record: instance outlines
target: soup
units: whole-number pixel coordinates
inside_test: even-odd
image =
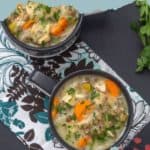
[[[51,115],[57,132],[63,140],[71,146],[79,150],[104,150],[110,147],[121,137],[125,130],[128,118],[128,109],[125,97],[118,85],[114,82],[109,79],[96,75],[80,75],[70,79],[61,86],[56,94],[53,102]]]
[[[50,7],[46,5],[39,3],[31,1],[28,1],[27,4],[23,5],[24,4],[18,4],[16,10],[6,19],[8,27],[13,35],[19,40],[31,46],[38,47],[46,47],[50,46],[55,45],[63,41],[72,33],[75,28],[78,21],[79,16],[78,12],[75,8],[71,6],[63,5],[56,7]]]

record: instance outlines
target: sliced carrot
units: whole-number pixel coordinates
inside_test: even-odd
[[[22,29],[25,30],[31,27],[35,22],[34,20],[29,20],[23,24]]]
[[[111,95],[115,97],[119,96],[121,91],[120,90],[120,89],[116,83],[111,80],[108,79],[106,80],[105,81],[107,89]]]
[[[80,121],[83,119],[83,115],[82,115],[84,111],[84,109],[85,109],[83,104],[80,102],[78,102],[75,106],[74,110],[74,114],[75,114],[77,120]]]
[[[68,25],[68,20],[64,17],[63,17],[59,19],[58,24],[62,27],[63,31]]]
[[[84,115],[85,115],[89,113],[93,110],[93,106],[91,101],[90,100],[86,100],[84,101],[79,102],[75,105],[74,112],[74,113],[78,121],[80,121],[84,119]]]
[[[63,31],[62,27],[60,25],[56,24],[53,26],[52,27],[50,33],[55,36],[60,36]]]
[[[57,112],[55,108],[52,112],[52,118],[55,119],[56,119],[57,115]]]
[[[55,97],[53,103],[54,106],[59,106],[57,105],[61,102],[60,101],[58,97]]]
[[[55,97],[53,103],[53,107],[54,105],[52,112],[52,118],[55,119],[56,118],[58,113],[57,110],[57,106],[59,105],[60,101],[58,97]]]
[[[59,19],[58,23],[57,23],[53,26],[52,27],[50,33],[55,36],[60,36],[64,30],[65,30],[68,25],[68,22],[66,18],[64,17],[63,17]]]
[[[80,148],[85,148],[90,141],[91,141],[91,137],[90,136],[86,136],[81,138],[80,138],[78,142],[77,140],[77,147]]]

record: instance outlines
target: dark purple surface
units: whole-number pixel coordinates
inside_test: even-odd
[[[81,39],[88,43],[90,47],[106,61],[110,65],[111,65],[114,70],[138,92],[143,96],[150,105],[150,99],[149,101],[150,93],[149,91],[150,87],[150,72],[146,71],[140,74],[135,73],[136,64],[136,60],[139,54],[141,47],[142,47],[139,39],[136,34],[130,28],[130,23],[138,19],[138,12],[136,7],[132,4],[120,9],[117,11],[110,11],[100,14],[89,16],[85,18],[83,26],[81,35]],[[7,128],[0,124],[0,150],[22,150],[26,149],[24,146]],[[142,140],[140,144],[137,144],[134,140],[125,150],[148,150],[150,141],[150,124],[137,136]]]

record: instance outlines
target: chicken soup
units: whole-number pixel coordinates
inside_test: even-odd
[[[96,75],[80,75],[70,79],[63,84],[59,89],[54,99],[52,109],[51,115],[53,119],[54,125],[58,134],[60,135],[63,140],[71,146],[79,150],[104,150],[110,147],[121,137],[125,130],[128,118],[128,109],[125,96],[118,85],[113,81],[104,77]]]
[[[74,30],[78,21],[79,14],[78,12],[73,6],[63,5],[55,7],[53,5],[52,7],[39,3],[32,1],[28,1],[27,4],[18,4],[15,10],[6,20],[8,27],[13,35],[19,40],[31,46],[38,47],[47,47],[58,44],[66,39]]]

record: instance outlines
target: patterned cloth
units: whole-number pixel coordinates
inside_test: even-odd
[[[129,92],[131,97],[133,101],[134,111],[134,121],[131,129],[127,137],[120,147],[125,147],[133,138],[150,120],[150,108],[148,104],[143,100],[141,96],[137,93],[111,69],[112,68],[108,65],[88,47],[88,45],[83,42],[77,43],[64,53],[55,57],[51,59],[43,60],[32,59],[18,52],[18,48],[13,45],[5,33],[1,25],[0,26],[0,121],[4,123],[10,130],[16,134],[17,138],[23,142],[30,150],[61,150],[65,149],[57,140],[52,134],[51,129],[48,122],[48,111],[49,97],[45,95],[35,88],[31,84],[28,80],[28,76],[35,68],[41,71],[45,74],[59,80],[63,78],[70,73],[77,70],[86,69],[99,69],[107,72],[117,77],[125,86]],[[111,148],[115,150],[119,148]]]

